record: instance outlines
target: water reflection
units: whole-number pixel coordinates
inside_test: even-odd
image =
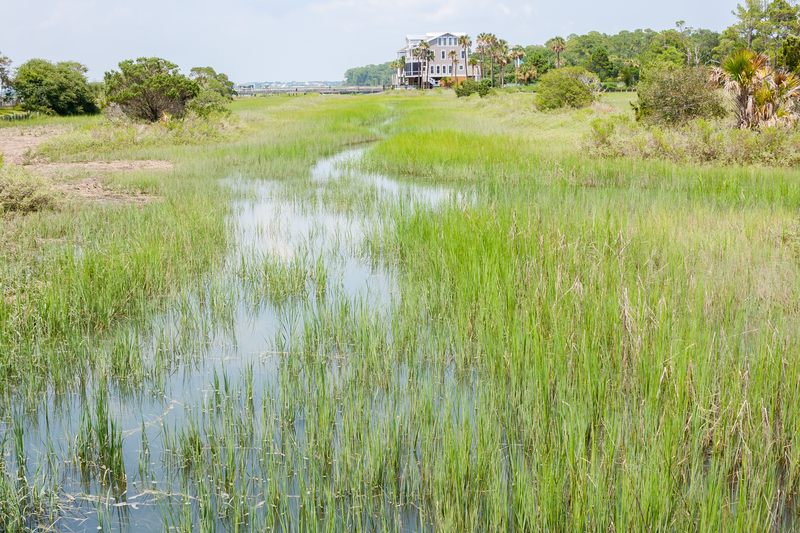
[[[362,156],[364,148],[344,151],[317,164],[302,196],[287,198],[285,184],[244,179],[228,180],[229,185],[248,192],[233,208],[233,243],[218,272],[206,278],[194,293],[182,296],[148,325],[132,325],[124,340],[112,348],[130,352],[130,359],[146,369],[138,385],[94,378],[92,372],[79,378],[81,391],[46,395],[42,405],[25,414],[24,431],[20,432],[26,457],[17,457],[6,448],[6,470],[37,471],[49,460],[60,489],[55,506],[61,509],[55,528],[67,531],[93,531],[110,528],[131,531],[160,530],[188,505],[194,514],[201,511],[202,503],[188,498],[176,454],[187,427],[198,422],[200,413],[227,405],[224,397],[233,398],[245,388],[253,392],[234,407],[243,411],[280,402],[280,364],[290,340],[304,332],[304,318],[322,313],[336,313],[349,306],[386,318],[398,296],[391,271],[367,259],[359,250],[367,228],[374,229],[379,211],[374,207],[387,200],[432,207],[453,196],[447,189],[417,187],[377,175],[364,175],[345,169],[346,163]],[[102,427],[101,412],[121,427],[125,476],[98,474],[100,466],[89,469],[79,464],[80,434],[87,421]],[[334,189],[347,196],[352,187],[370,191],[367,212],[335,210],[324,201]],[[264,504],[264,491],[273,489],[254,473],[249,486],[238,489]],[[270,272],[299,281],[283,294],[276,294]],[[399,521],[408,524],[416,523],[413,509],[403,509]],[[265,440],[274,428],[251,429],[255,440]],[[105,411],[99,411],[97,390],[104,390]],[[289,492],[299,492],[302,479],[293,478]],[[303,435],[303,416],[299,416],[293,430]],[[1,437],[13,432],[14,427],[0,427]],[[334,380],[339,366],[334,362],[329,369]],[[257,473],[255,463],[243,466]],[[206,443],[210,435],[200,435]]]

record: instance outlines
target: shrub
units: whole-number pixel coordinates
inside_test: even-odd
[[[491,86],[490,80],[485,79],[480,82],[478,82],[472,79],[466,79],[456,86],[455,90],[457,97],[468,97],[477,92],[482,98],[490,94]]]
[[[0,166],[0,214],[6,214],[10,212],[27,213],[38,211],[53,205],[54,201],[54,195],[50,189],[50,182],[44,178],[35,175],[23,168],[15,165]]]
[[[92,114],[100,111],[96,103],[98,92],[96,85],[87,83],[85,75],[87,68],[76,62],[67,62],[53,63],[40,59],[32,59],[19,66],[16,76],[10,84],[16,94],[22,101],[23,110],[65,115]]]
[[[477,92],[481,98],[488,96],[492,91],[491,80],[487,79],[483,79],[478,85]]]
[[[479,86],[478,82],[472,79],[464,79],[461,83],[456,85],[455,90],[457,97],[468,97],[477,92]]]
[[[671,125],[681,124],[693,119],[700,118],[710,119],[723,117],[725,113],[722,94],[709,81],[709,71],[703,67],[679,67],[672,64],[661,63],[654,65],[643,71],[638,88],[638,104],[634,106],[637,119],[653,123],[661,123]]]
[[[212,114],[217,113],[224,115],[228,115],[232,112],[225,106],[229,101],[217,92],[212,90],[207,90],[202,92],[195,98],[190,101],[187,105],[188,110],[192,111],[201,117],[207,117]]]
[[[539,109],[556,109],[564,107],[581,108],[589,106],[594,99],[593,93],[588,84],[591,76],[585,69],[578,67],[567,67],[549,71],[541,77],[537,86],[538,91],[536,99],[536,104]]]
[[[647,125],[631,120],[628,116],[619,115],[606,119],[597,119],[591,123],[591,130],[584,140],[584,147],[594,155],[617,157],[621,156],[648,159],[663,159],[680,162],[751,165],[762,165],[792,167],[800,164],[800,133],[779,127],[772,127],[755,130],[730,129],[721,121],[709,121],[702,119],[689,121],[678,127],[662,128],[656,125]]]
[[[177,117],[183,116],[187,103],[201,92],[198,82],[179,73],[177,65],[160,58],[140,58],[134,61],[128,60],[119,63],[120,71],[105,72],[106,92],[109,102],[117,103],[128,116],[136,119],[154,122],[160,119],[166,114]]]

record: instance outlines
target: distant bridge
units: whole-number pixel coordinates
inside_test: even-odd
[[[310,87],[274,88],[250,89],[236,89],[239,96],[270,95],[298,95],[314,93],[325,94],[368,94],[384,92],[388,89],[386,86],[340,87]]]

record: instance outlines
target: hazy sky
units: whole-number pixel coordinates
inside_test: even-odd
[[[178,64],[185,71],[194,66],[211,66],[237,81],[341,80],[346,68],[394,60],[406,34],[445,31],[465,31],[474,38],[479,32],[491,32],[513,44],[541,44],[553,36],[597,30],[606,33],[643,28],[658,30],[672,28],[677,20],[685,20],[687,25],[721,31],[732,23],[736,0],[500,0],[295,0],[289,3],[270,0],[127,0],[34,0],[30,2],[0,0],[0,12],[4,21],[0,26],[0,53],[8,56],[17,64],[36,57],[57,61],[74,60],[88,65],[90,78],[98,79],[121,60],[145,56],[160,56]]]

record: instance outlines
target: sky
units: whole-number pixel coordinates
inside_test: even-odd
[[[660,30],[674,27],[676,21],[684,20],[688,26],[722,31],[735,21],[730,11],[736,7],[737,0],[500,0],[224,0],[34,0],[30,2],[0,0],[0,12],[4,21],[0,26],[0,54],[7,56],[17,65],[31,58],[77,61],[88,66],[90,79],[102,79],[104,72],[115,68],[120,60],[157,56],[178,64],[185,73],[194,66],[212,66],[236,82],[259,81],[280,81],[341,80],[348,68],[395,60],[397,50],[404,45],[405,35],[432,32],[466,32],[474,38],[480,32],[490,32],[514,45],[542,44],[555,35],[582,34],[594,30],[609,34],[640,28]]]

